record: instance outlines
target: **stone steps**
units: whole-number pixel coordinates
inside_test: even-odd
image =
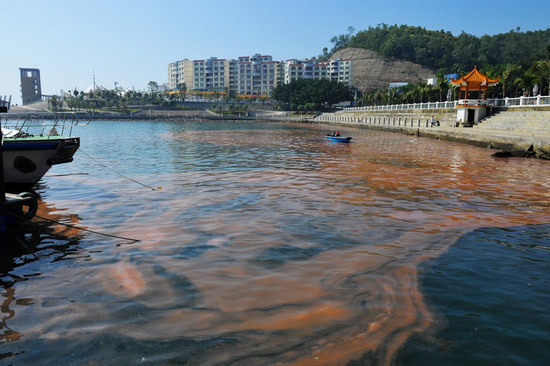
[[[476,128],[493,129],[506,130],[529,131],[543,131],[547,132],[550,131],[550,111],[519,111],[507,110],[487,118],[482,121],[475,126]]]

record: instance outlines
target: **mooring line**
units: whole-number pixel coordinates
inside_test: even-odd
[[[109,234],[104,233],[88,229],[83,228],[73,225],[64,223],[54,220],[43,217],[35,214],[34,217],[56,224],[71,228],[77,230],[91,233],[103,236],[108,237],[124,240],[129,242],[129,244],[140,242],[140,240],[136,239]],[[0,205],[0,210],[11,215],[20,221],[25,222],[34,226],[42,229],[51,230],[51,229],[38,224],[39,223],[34,222],[8,210]]]
[[[130,244],[136,243],[141,241],[138,239],[136,239],[109,234],[104,233],[88,229],[83,228],[73,225],[60,222],[37,215],[33,216],[52,223],[54,223],[60,225],[61,225],[74,229],[99,235],[118,239],[125,240],[130,242]],[[27,221],[33,224],[37,224],[30,221]]]
[[[35,254],[36,253],[32,250],[10,230],[8,229],[5,230],[12,236],[12,237],[16,239],[16,241],[20,244],[32,255],[37,259],[39,259],[39,257]]]
[[[83,175],[89,175],[89,173],[81,172],[83,173],[74,173],[60,174],[48,175],[48,177],[62,177],[66,176]]]
[[[151,187],[125,175],[106,165],[99,161],[95,158],[85,152],[80,148],[79,148],[78,152],[81,152],[88,157],[104,167],[121,176],[125,178],[138,184],[148,188],[154,191],[159,189]]]

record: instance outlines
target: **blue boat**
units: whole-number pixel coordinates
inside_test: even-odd
[[[334,136],[327,135],[325,138],[328,140],[332,142],[349,143],[352,138],[352,137]]]

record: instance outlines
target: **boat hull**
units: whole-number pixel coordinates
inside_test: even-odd
[[[16,138],[12,139],[8,138],[4,139],[3,144],[3,152],[4,174],[5,183],[9,185],[32,185],[39,181],[48,171],[53,165],[67,163],[72,161],[74,153],[78,150],[80,143],[80,139],[76,137],[51,137],[49,138]]]
[[[345,143],[349,143],[352,138],[352,137],[333,136],[325,136],[326,140],[333,142]]]

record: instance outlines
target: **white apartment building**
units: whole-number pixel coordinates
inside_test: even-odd
[[[214,57],[204,60],[195,60],[191,61],[186,59],[169,64],[168,73],[168,86],[171,91],[177,89],[179,84],[185,83],[188,90],[211,91],[222,91],[229,87],[230,74],[229,70],[230,66],[229,60],[219,59]]]
[[[330,62],[319,62],[315,59],[307,60],[290,59],[285,62],[284,71],[284,83],[287,84],[295,80],[304,78],[307,79],[330,79],[331,71],[330,73],[331,67]]]
[[[256,54],[252,56],[244,56],[234,60],[218,59],[214,57],[206,60],[195,60],[191,61],[186,59],[169,64],[168,69],[168,90],[176,90],[179,84],[185,83],[188,91],[219,91],[232,92],[238,95],[259,96],[269,96],[274,88],[281,83],[289,83],[300,78],[321,79],[327,79],[352,85],[353,79],[352,61],[339,59],[324,62],[320,62],[316,59],[306,60],[291,59],[284,62],[274,61],[272,56]]]
[[[345,83],[351,86],[353,82],[353,77],[352,60],[347,60],[337,59],[324,62],[319,62],[317,59],[305,60],[290,59],[285,62],[284,71],[284,84],[289,83],[295,80],[304,78],[309,79],[327,79],[340,82]]]
[[[233,65],[233,83],[230,83],[231,89],[239,95],[244,95],[269,96],[274,88],[281,82],[281,62],[273,61],[272,56],[256,54],[253,56],[246,56],[240,57]]]
[[[336,81],[347,84],[351,86],[353,82],[353,71],[352,67],[353,65],[352,60],[347,60],[337,59],[335,60],[330,60],[330,78],[332,81]]]
[[[168,64],[168,90],[175,90],[179,84],[185,83],[189,89],[191,76],[188,71],[187,79],[184,73],[185,70],[192,70],[192,61],[186,59]]]

